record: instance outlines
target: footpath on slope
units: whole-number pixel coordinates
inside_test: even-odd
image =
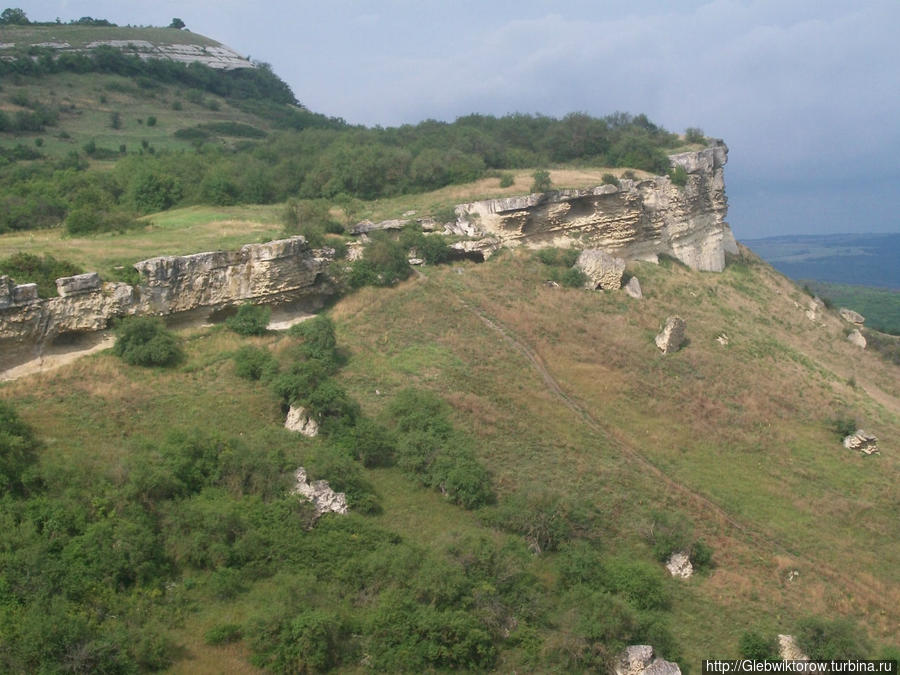
[[[517,335],[481,308],[457,295],[450,294],[451,298],[476,317],[524,356],[541,377],[548,389],[568,408],[579,416],[591,430],[605,438],[618,451],[651,473],[666,485],[684,496],[701,509],[708,510],[719,520],[729,525],[757,547],[770,550],[773,556],[780,551],[806,563],[820,574],[844,589],[851,590],[855,596],[885,610],[893,610],[884,597],[875,590],[844,574],[819,560],[812,559],[793,550],[777,540],[773,534],[739,521],[722,507],[701,493],[669,476],[636,449],[614,429],[601,424],[590,412],[573,397],[565,392],[539,355]]]

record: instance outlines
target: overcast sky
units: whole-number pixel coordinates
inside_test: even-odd
[[[221,41],[251,59],[268,62],[307,108],[355,123],[389,126],[431,118],[447,120],[473,112],[501,115],[512,111],[560,116],[575,110],[602,116],[618,110],[641,113],[673,132],[697,125],[709,135],[724,138],[731,149],[725,179],[730,203],[729,220],[739,239],[790,233],[900,232],[900,0],[717,0],[713,1],[463,0],[154,0],[7,0],[34,20],[105,18],[121,25],[167,25],[174,16],[183,19],[189,29]]]

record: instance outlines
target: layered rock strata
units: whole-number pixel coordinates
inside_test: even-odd
[[[95,273],[57,279],[58,298],[38,299],[34,284],[17,285],[7,277],[0,277],[0,346],[40,345],[62,334],[98,331],[106,328],[113,318],[134,315],[166,316],[199,309],[208,309],[210,313],[246,301],[274,303],[327,294],[330,290],[320,279],[333,254],[329,249],[311,250],[302,236],[265,243],[245,245],[240,250],[200,253],[191,255],[158,257],[136,263],[134,267],[141,274],[141,282],[134,286],[118,282],[103,283]]]
[[[660,254],[673,256],[695,270],[720,271],[724,268],[725,253],[737,253],[737,244],[725,218],[727,210],[723,171],[727,158],[727,147],[720,141],[701,151],[672,155],[670,159],[674,166],[681,166],[687,174],[686,184],[678,187],[667,175],[641,180],[621,179],[619,185],[605,185],[583,190],[565,190],[463,204],[456,207],[457,222],[452,229],[456,233],[471,236],[495,236],[508,246],[597,248],[620,258],[657,261]]]

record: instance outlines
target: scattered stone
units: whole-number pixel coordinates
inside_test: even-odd
[[[730,342],[730,338],[725,333],[721,333],[716,339],[719,344],[723,346],[727,346]]]
[[[817,321],[819,313],[825,309],[825,303],[817,296],[810,299],[806,313],[807,318],[812,321]]]
[[[358,223],[350,229],[350,234],[355,235],[359,235],[374,231],[387,230],[400,230],[411,221],[407,219],[394,219],[392,220],[387,220],[375,223],[369,220],[365,220]]]
[[[625,648],[620,654],[616,661],[615,670],[615,675],[680,675],[681,671],[678,665],[673,662],[667,661],[660,658],[654,658],[654,648],[649,645],[633,645]]]
[[[658,348],[665,354],[672,353],[678,351],[684,342],[685,338],[685,323],[683,319],[676,316],[668,317],[664,327],[660,333],[656,336],[655,341]]]
[[[408,218],[417,214],[415,210],[409,210],[405,212],[402,215],[403,218]]]
[[[408,264],[414,266],[419,266],[424,264],[425,260],[421,258],[415,257],[411,257],[409,258],[408,259]]]
[[[296,483],[291,493],[302,496],[314,505],[317,517],[325,513],[330,512],[341,514],[347,514],[348,508],[345,493],[339,493],[332,490],[327,481],[323,480],[308,482],[306,471],[304,467],[299,467],[295,473]]]
[[[308,413],[304,407],[291,405],[284,425],[287,430],[298,432],[309,437],[314,437],[318,435],[318,422]]]
[[[544,285],[550,288],[560,288],[560,284],[557,282],[552,280],[548,280],[544,282]]]
[[[423,232],[433,232],[439,228],[438,224],[433,218],[429,217],[425,217],[417,220]]]
[[[843,440],[844,447],[850,450],[857,451],[863,454],[868,455],[879,453],[877,445],[877,437],[859,428],[854,434],[847,435]]]
[[[789,571],[785,578],[786,582],[790,583],[796,580],[800,575],[800,571],[795,569]]]
[[[852,344],[864,350],[867,346],[867,342],[866,339],[858,329],[854,329],[847,337],[847,340]]]
[[[787,661],[809,661],[809,657],[798,647],[795,637],[790,635],[778,634],[779,654],[781,659]]]
[[[450,245],[451,257],[458,260],[463,259],[472,260],[476,262],[483,262],[490,258],[500,247],[500,243],[499,239],[489,237],[473,241],[461,241]]]
[[[625,267],[625,259],[617,258],[599,249],[584,249],[576,261],[575,267],[584,273],[588,279],[584,287],[594,290],[600,288],[604,290],[613,290],[621,288]]]
[[[14,304],[26,304],[38,301],[38,288],[36,283],[28,283],[24,284],[16,285],[13,289],[12,299]]]
[[[839,311],[840,316],[850,323],[860,326],[865,323],[865,317],[855,311],[848,308],[840,308]]]
[[[626,294],[635,299],[642,299],[643,296],[641,287],[637,277],[632,276],[624,286]]]
[[[676,552],[671,555],[666,563],[666,568],[673,577],[685,579],[690,578],[693,573],[693,568],[688,555],[684,552]]]
[[[362,259],[364,252],[364,246],[358,242],[352,242],[347,245],[347,253],[346,257],[349,262],[353,262]]]
[[[100,290],[101,286],[101,281],[99,275],[95,272],[66,277],[56,279],[56,285],[59,296],[63,297]]]

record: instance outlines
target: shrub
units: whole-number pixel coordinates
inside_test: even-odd
[[[690,528],[685,518],[679,514],[672,514],[665,512],[655,512],[651,514],[652,520],[649,535],[649,542],[658,561],[665,562],[672,553],[688,550],[690,539]]]
[[[215,646],[216,645],[231,643],[242,639],[243,635],[240,625],[234,624],[218,624],[207,631],[204,636],[204,640],[206,644]]]
[[[603,567],[603,584],[608,590],[624,595],[632,605],[639,609],[650,610],[668,608],[670,601],[668,591],[664,583],[663,572],[657,566],[640,561],[617,558],[606,562]]]
[[[797,644],[813,660],[830,660],[863,658],[866,650],[866,646],[857,627],[850,620],[841,618],[830,620],[814,616],[801,620],[798,626],[797,633]]]
[[[243,346],[234,355],[235,371],[238,376],[247,379],[268,381],[275,377],[278,371],[278,364],[274,356],[266,349],[250,346]]]
[[[295,325],[289,329],[288,334],[295,337],[301,337],[303,342],[299,349],[302,356],[327,361],[334,359],[337,344],[334,323],[327,315],[321,314]]]
[[[741,657],[759,661],[770,660],[776,660],[780,657],[777,642],[774,636],[765,637],[754,631],[745,631],[741,636],[739,640],[739,652]]]
[[[559,283],[564,286],[572,288],[583,288],[588,279],[585,273],[581,270],[571,266],[559,275]]]
[[[283,619],[274,626],[267,626],[258,622],[251,630],[251,647],[254,653],[252,660],[254,664],[276,673],[315,673],[329,671],[340,665],[342,648],[346,643],[348,634],[338,615],[322,610],[310,609],[290,619]]]
[[[692,565],[696,570],[702,570],[712,566],[712,556],[713,552],[711,547],[706,544],[701,538],[693,543],[689,554],[689,558]]]
[[[500,528],[523,536],[536,553],[555,551],[572,536],[571,506],[559,496],[543,491],[526,490],[507,499],[486,519],[489,523]]]
[[[151,115],[147,117],[146,123],[148,127],[151,127],[156,126],[157,122],[157,118],[155,116]]]
[[[247,336],[265,334],[266,330],[271,314],[271,308],[263,305],[256,305],[247,303],[240,306],[235,314],[226,319],[225,324],[229,329],[240,335]]]
[[[387,466],[392,465],[394,458],[394,440],[384,427],[367,418],[360,418],[355,426],[347,428],[335,439],[335,443],[342,448],[347,455],[362,462],[365,467]]]
[[[38,256],[32,254],[20,252],[0,261],[0,274],[8,275],[19,284],[32,283],[37,283],[39,297],[46,298],[58,296],[55,282],[57,278],[76,275],[85,272],[82,268],[67,260],[57,259],[50,255]]]
[[[545,170],[537,170],[532,174],[533,180],[531,188],[531,192],[549,192],[552,188],[552,181],[549,172]]]
[[[677,165],[669,171],[668,175],[673,184],[679,187],[684,187],[687,183],[688,174],[682,165]]]
[[[21,420],[13,407],[4,401],[0,399],[0,494],[11,492],[21,492],[29,481],[27,474],[30,467],[36,463],[38,444],[30,427]]]
[[[150,366],[166,366],[175,364],[184,357],[177,337],[165,329],[162,320],[154,317],[134,317],[122,320],[116,328],[117,338],[112,352],[131,365]]]
[[[829,424],[837,436],[842,439],[849,435],[853,434],[857,431],[858,427],[856,419],[847,414],[841,414],[829,420]]]
[[[695,127],[690,127],[685,130],[685,139],[687,143],[705,143],[705,137],[702,129]]]
[[[384,238],[377,238],[364,249],[363,258],[352,263],[348,281],[351,287],[358,288],[366,285],[381,286],[390,286],[409,277],[412,271],[408,263],[407,252],[398,242],[394,242]]]
[[[500,174],[500,181],[499,186],[502,188],[511,187],[514,183],[514,178],[513,174],[504,172]]]
[[[619,187],[620,183],[619,179],[615,175],[608,173],[604,173],[601,178],[601,183],[606,184],[613,185]]]

